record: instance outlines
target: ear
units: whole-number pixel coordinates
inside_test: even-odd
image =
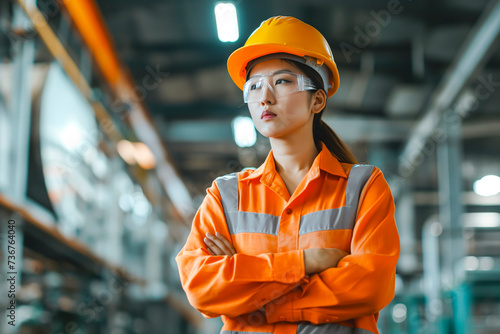
[[[314,113],[318,113],[322,111],[325,107],[327,98],[326,95],[325,91],[321,89],[319,89],[313,94],[311,107],[311,111]]]

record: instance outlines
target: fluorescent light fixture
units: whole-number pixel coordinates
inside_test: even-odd
[[[234,119],[232,123],[232,127],[235,141],[239,147],[249,147],[253,146],[256,142],[257,137],[254,125],[252,119],[249,117],[245,117],[239,116]]]
[[[491,196],[496,195],[500,193],[500,177],[495,175],[487,175],[485,176],[479,180],[475,181],[473,187],[475,193],[482,196]]]
[[[218,2],[215,7],[215,12],[216,22],[218,34],[219,39],[223,42],[235,42],[239,37],[238,23],[237,16],[236,7],[232,3],[222,2]]]

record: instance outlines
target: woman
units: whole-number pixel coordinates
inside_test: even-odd
[[[294,18],[277,16],[267,20],[251,35],[244,46],[233,53],[228,60],[228,70],[233,81],[241,88],[257,130],[269,139],[272,149],[264,163],[257,169],[226,175],[215,180],[196,215],[188,240],[176,259],[179,267],[181,282],[191,304],[206,317],[222,316],[224,333],[377,333],[378,312],[393,299],[395,270],[399,254],[399,240],[394,217],[394,202],[388,185],[379,169],[368,165],[358,165],[350,151],[321,118],[326,106],[326,101],[338,88],[339,82],[337,69],[328,43],[316,29]]]

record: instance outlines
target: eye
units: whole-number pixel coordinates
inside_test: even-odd
[[[255,90],[261,88],[261,82],[254,82],[256,83],[252,83],[250,86],[250,90]]]
[[[287,83],[290,83],[291,81],[286,79],[280,78],[281,79],[277,79],[275,83],[275,85]]]

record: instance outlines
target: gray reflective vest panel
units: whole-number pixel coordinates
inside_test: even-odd
[[[337,324],[324,324],[316,325],[305,323],[299,323],[295,334],[373,334],[372,332],[364,329],[358,328],[354,328]],[[273,334],[268,332],[252,332],[234,331],[230,331],[226,330],[221,332],[221,334]]]
[[[364,329],[350,327],[332,323],[333,324],[326,324],[314,325],[306,323],[300,323],[297,328],[296,334],[373,334],[372,332]]]

